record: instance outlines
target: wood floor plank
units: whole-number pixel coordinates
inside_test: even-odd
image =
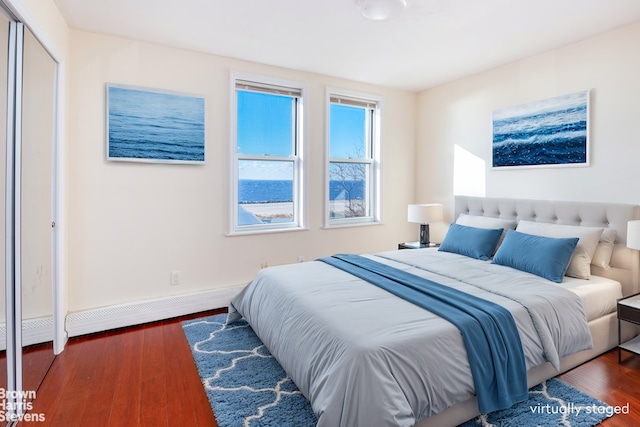
[[[173,402],[176,406],[169,414],[170,418],[176,416],[186,421],[190,426],[199,427],[218,427],[195,364],[190,347],[183,330],[181,323],[174,323],[165,328],[165,342],[171,343],[169,351],[173,356],[168,364],[169,372],[191,372],[191,375],[174,376],[171,382],[177,392],[177,397]],[[222,313],[227,310],[220,310],[216,314]],[[194,393],[194,389],[199,391]]]
[[[187,356],[183,351],[186,344],[172,334],[172,325],[168,325],[163,331],[164,349],[165,361],[164,359],[165,371],[164,380],[166,389],[171,391],[177,396],[183,396],[183,399],[173,398],[168,399],[166,406],[166,411],[168,419],[189,419],[193,417],[193,407],[190,403],[189,395],[189,391],[185,385],[185,380],[183,376],[173,375],[170,372],[175,372],[181,369],[181,364],[189,362]]]
[[[140,425],[141,394],[143,355],[142,348],[144,344],[140,339],[136,331],[122,332],[122,339],[118,344],[118,355],[110,355],[110,357],[117,357],[120,368],[116,374],[114,381],[114,392],[111,404],[107,426],[112,427],[117,427],[127,425]]]
[[[72,416],[76,425],[83,425],[88,420],[95,419],[96,414],[100,412],[103,406],[97,406],[89,407],[85,402],[93,402],[97,400],[94,394],[95,389],[102,386],[99,381],[97,371],[100,367],[100,363],[77,363],[73,371],[74,375],[70,379],[73,381],[74,387],[77,391],[76,399],[67,398],[63,400],[65,416],[67,415]],[[96,360],[102,357],[105,351],[106,343],[105,338],[101,338],[94,341],[85,341],[74,351],[74,360],[78,358],[81,353],[86,360]]]
[[[82,425],[92,422],[97,419],[102,420],[103,424],[109,419],[116,386],[115,380],[121,367],[120,360],[120,354],[115,352],[114,348],[122,348],[122,343],[124,336],[120,334],[109,335],[102,338],[103,343],[102,352],[96,358],[112,360],[117,363],[94,363],[94,373],[92,379],[92,385],[89,392],[89,399],[96,401],[109,402],[109,404],[103,404],[90,411],[85,411],[82,420]]]
[[[163,377],[168,374],[165,370],[165,362],[164,346],[162,328],[152,327],[145,328],[143,336],[144,341],[142,375],[141,412],[140,421],[141,425],[166,426],[168,420],[166,408],[167,400],[167,394],[166,383]]]
[[[171,426],[178,425],[217,427],[216,423],[181,326],[182,320],[220,313],[224,310],[219,310],[140,326],[71,339],[65,351],[57,357],[38,391],[32,413],[45,413],[46,421],[37,423],[22,422],[18,426],[26,426],[141,427]],[[628,427],[640,425],[640,356],[627,357],[621,365],[617,361],[617,351],[613,350],[560,376],[561,380],[594,397],[614,406],[629,405],[630,414],[619,414],[601,424],[605,427]]]

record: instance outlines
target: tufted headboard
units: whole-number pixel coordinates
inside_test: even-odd
[[[625,244],[627,236],[627,221],[640,219],[640,206],[628,204],[537,200],[480,197],[468,196],[455,196],[455,210],[454,221],[462,213],[477,216],[483,216],[514,220],[526,220],[540,222],[570,225],[611,228],[616,230],[616,239],[610,269],[605,269],[592,265],[592,274],[609,278],[619,281],[622,285],[624,295],[629,295],[640,292],[640,258],[638,251],[627,248]]]

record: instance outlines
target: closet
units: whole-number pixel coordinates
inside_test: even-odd
[[[52,341],[54,336],[54,293],[56,276],[55,239],[55,177],[57,81],[57,63],[28,28],[20,22],[3,3],[0,8],[0,139],[0,186],[3,196],[0,200],[4,207],[0,212],[3,226],[0,230],[5,243],[0,249],[0,266],[4,275],[4,292],[0,292],[0,345],[0,388],[10,392],[16,390],[34,394],[55,357]],[[4,400],[5,406],[17,408],[14,415],[20,415],[20,408],[26,399],[9,397]],[[1,409],[4,420],[11,411]]]

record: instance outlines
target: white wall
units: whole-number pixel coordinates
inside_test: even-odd
[[[415,239],[416,227],[406,222],[406,204],[416,202],[451,202],[454,191],[499,196],[640,203],[636,182],[640,182],[640,169],[635,167],[640,149],[635,125],[640,117],[640,59],[636,46],[640,36],[640,23],[416,94],[327,77],[79,31],[67,31],[50,12],[54,2],[24,0],[67,58],[68,135],[65,154],[67,247],[66,260],[69,312],[238,284],[249,281],[264,261],[271,265],[295,262],[300,254],[310,259],[336,252],[369,252],[394,248],[397,242]],[[234,70],[300,81],[308,85],[307,169],[309,173],[309,231],[228,237],[229,113],[229,73]],[[323,230],[324,87],[331,86],[384,95],[386,108],[383,129],[384,189],[384,225]],[[105,159],[105,83],[111,82],[200,94],[206,98],[206,164],[202,166],[107,163]],[[491,113],[495,109],[583,90],[591,89],[591,163],[590,167],[507,170],[491,171]],[[170,271],[182,270],[182,286],[170,286]],[[462,157],[472,160],[464,170],[454,162]],[[52,15],[56,25],[46,25]],[[431,229],[436,241],[438,231]]]
[[[68,179],[68,307],[70,312],[109,305],[230,286],[249,282],[264,261],[271,265],[296,262],[301,255],[308,260],[338,252],[367,252],[394,249],[398,242],[410,239],[417,231],[406,220],[406,205],[413,202],[414,190],[415,117],[417,94],[379,87],[108,36],[72,30],[70,36],[69,86],[67,92],[69,104],[69,137],[66,160]],[[228,237],[229,167],[229,84],[231,71],[252,73],[303,82],[308,85],[306,158],[308,175],[308,231]],[[384,96],[383,141],[383,225],[322,230],[325,127],[325,86],[378,94]],[[105,83],[127,84],[195,94],[206,97],[206,165],[179,165],[109,162],[105,161]],[[182,271],[182,285],[170,286],[171,270]]]
[[[596,37],[419,93],[418,118],[418,143],[416,160],[417,200],[437,200],[451,204],[453,193],[504,197],[517,197],[539,199],[640,203],[640,138],[638,128],[640,117],[640,56],[637,43],[640,39],[640,22]],[[589,167],[491,170],[492,112],[496,109],[576,92],[591,88],[590,133],[591,162]],[[464,168],[460,158],[472,159]],[[454,177],[465,182],[457,181],[454,189]]]

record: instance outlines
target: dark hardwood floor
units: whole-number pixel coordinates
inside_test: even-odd
[[[144,325],[74,338],[69,341],[65,350],[57,356],[39,389],[31,411],[32,414],[44,414],[45,422],[20,422],[18,426],[94,427],[175,426],[206,427],[217,426],[181,326],[181,321],[193,318],[225,312],[227,310],[218,310]]]
[[[182,320],[224,312],[220,310],[71,339],[64,352],[57,357],[37,393],[31,413],[45,415],[45,422],[21,422],[20,426],[66,426],[101,427],[142,426],[146,427],[169,426],[216,426],[216,424],[180,324]],[[627,358],[621,365],[617,361],[617,351],[613,350],[560,376],[563,381],[611,405],[623,406],[629,404],[630,415],[617,415],[601,424],[606,427],[640,426],[640,356]]]

